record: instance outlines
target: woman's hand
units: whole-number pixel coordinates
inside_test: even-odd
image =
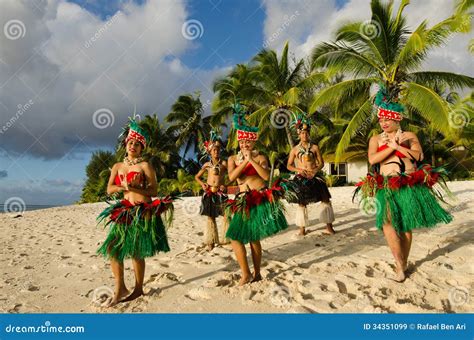
[[[399,136],[398,143],[398,144],[402,145],[401,144],[406,141],[410,141],[411,144],[411,139],[409,135],[410,134],[408,134],[404,132]]]
[[[399,144],[394,141],[396,140],[392,139],[390,140],[389,140],[388,144],[387,142],[388,147],[394,150],[398,150],[399,146]]]
[[[121,181],[121,188],[122,188],[121,192],[126,191],[128,191],[129,190],[128,185],[126,178],[124,178],[120,177]]]
[[[245,160],[250,161],[252,160],[252,152],[248,150],[244,150],[243,152],[244,158]]]
[[[210,186],[206,183],[201,183],[201,188],[202,186],[203,190],[207,190],[209,187]]]
[[[138,173],[136,174],[135,174],[130,182],[130,186],[134,188],[142,188],[143,181],[143,177],[142,173]],[[127,187],[128,189],[128,184]]]

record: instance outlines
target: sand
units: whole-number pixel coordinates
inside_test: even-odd
[[[456,219],[451,224],[415,232],[410,262],[411,274],[403,284],[391,280],[394,267],[392,257],[381,232],[374,229],[374,218],[362,214],[357,205],[351,202],[353,187],[330,188],[336,215],[335,227],[337,234],[333,236],[323,235],[324,225],[318,221],[319,205],[310,205],[310,233],[304,237],[296,237],[297,228],[294,223],[294,206],[287,206],[289,229],[262,242],[264,251],[262,267],[263,281],[238,287],[239,270],[230,246],[217,247],[209,253],[202,244],[206,220],[198,214],[200,201],[199,197],[187,198],[177,204],[174,225],[168,234],[172,251],[160,254],[146,260],[145,295],[131,302],[122,303],[112,308],[104,307],[113,289],[113,279],[108,262],[94,252],[105,237],[106,231],[96,225],[95,219],[106,203],[77,205],[27,212],[15,219],[15,214],[0,214],[0,271],[0,312],[17,313],[60,312],[110,313],[131,312],[160,313],[344,313],[348,312],[371,313],[430,313],[473,312],[474,267],[472,260],[474,253],[473,239],[474,181],[448,183],[457,198],[450,209]],[[126,260],[126,284],[131,290],[134,281],[131,260]]]

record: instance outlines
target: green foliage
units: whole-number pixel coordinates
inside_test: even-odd
[[[93,153],[90,161],[86,168],[86,174],[87,178],[82,191],[80,203],[91,203],[100,201],[104,198],[110,173],[110,169],[115,162],[115,158],[114,154],[108,151],[98,151]]]

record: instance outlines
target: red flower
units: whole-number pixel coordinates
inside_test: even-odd
[[[413,184],[411,185],[420,184],[424,183],[425,176],[425,172],[422,169],[416,171],[409,175],[412,177],[411,183],[412,182]]]
[[[384,177],[381,175],[380,174],[376,174],[375,181],[377,184],[378,188],[383,188],[384,182]]]
[[[439,173],[434,173],[434,172],[429,174],[426,182],[427,186],[431,188],[432,186],[438,182],[439,177]]]
[[[389,178],[388,183],[389,188],[392,189],[399,189],[401,187],[402,181],[400,176],[395,177]]]
[[[246,199],[247,207],[250,208],[251,206],[258,205],[261,203],[263,196],[260,192],[251,190],[249,194],[248,192]]]
[[[270,189],[268,189],[264,191],[264,195],[265,195],[267,199],[270,203],[273,202],[273,191]]]

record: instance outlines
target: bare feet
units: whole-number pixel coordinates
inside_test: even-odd
[[[262,277],[260,273],[256,274],[254,274],[253,279],[252,278],[251,283],[257,282],[262,280]]]
[[[135,288],[131,294],[129,296],[119,302],[126,302],[134,300],[139,297],[143,295],[143,290],[144,289],[135,287]]]
[[[326,229],[324,233],[324,234],[329,235],[334,235],[336,233],[334,229],[333,228],[332,224],[327,224]]]
[[[242,276],[239,282],[239,286],[242,286],[248,283],[252,282],[252,277],[249,272],[248,274],[242,275]]]
[[[121,301],[121,299],[125,297],[131,293],[129,291],[125,286],[118,291],[114,293],[114,296],[110,303],[109,302],[108,307],[112,307],[114,306]]]
[[[212,251],[214,248],[214,244],[208,244],[207,246],[207,250],[210,251]]]
[[[306,234],[306,232],[305,227],[299,227],[299,231],[298,236],[305,236]]]
[[[404,267],[405,266],[399,265],[397,263],[395,271],[395,275],[394,280],[401,283],[401,282],[405,281],[406,277]]]

